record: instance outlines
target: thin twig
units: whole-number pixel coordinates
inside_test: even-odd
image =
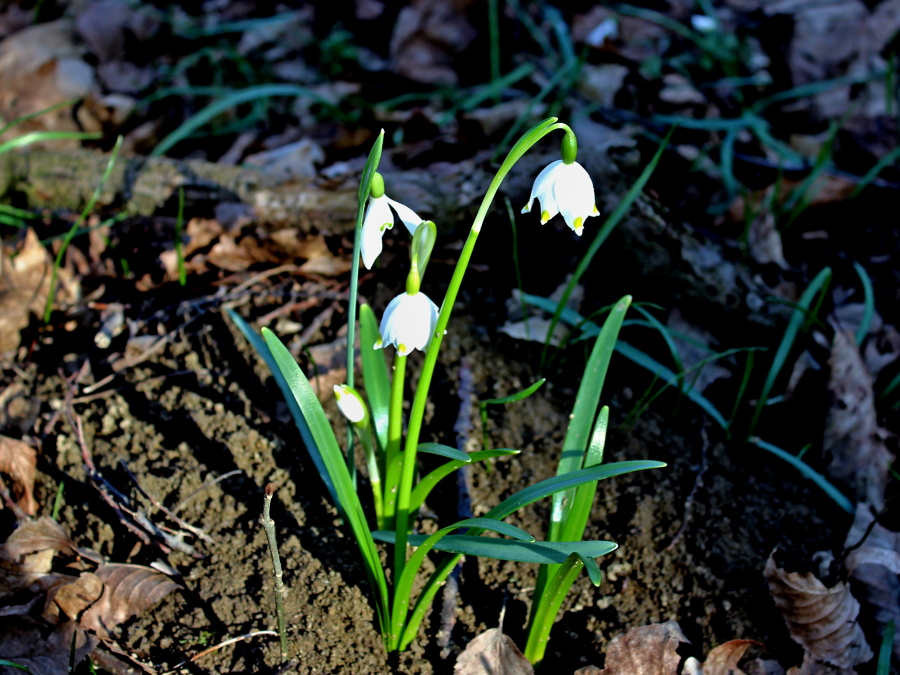
[[[277,636],[276,631],[266,630],[261,631],[257,631],[226,640],[216,645],[212,646],[197,653],[185,660],[177,664],[162,675],[168,675],[175,672],[187,663],[194,662],[199,659],[208,654],[240,641],[249,639],[260,636],[267,635]]]
[[[139,483],[136,476],[132,473],[124,460],[120,458],[120,464],[135,486],[138,491],[142,494],[157,508],[176,523],[182,528],[190,532],[199,538],[209,543],[214,543],[213,538],[199,528],[190,524],[179,517],[146,491]]]
[[[693,510],[694,499],[702,483],[702,478],[708,467],[708,463],[707,454],[709,445],[709,441],[707,433],[707,424],[705,420],[701,429],[702,446],[701,447],[701,466],[695,479],[694,484],[685,502],[684,517],[681,526],[665,550],[670,552],[686,532]]]
[[[275,534],[275,525],[270,516],[270,508],[273,495],[277,488],[273,483],[268,483],[265,487],[265,495],[263,513],[260,519],[267,537],[274,571],[274,583],[278,632],[280,640],[281,658],[286,660],[288,653],[284,618],[283,599],[284,595],[283,574]]]

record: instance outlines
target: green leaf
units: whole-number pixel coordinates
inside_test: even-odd
[[[432,547],[436,550],[494,559],[538,564],[563,563],[571,553],[576,553],[580,556],[594,558],[610,553],[618,547],[615,543],[606,541],[574,542],[534,542],[467,535],[446,535]],[[377,540],[389,543],[394,543],[396,533],[388,531],[376,531],[372,534]],[[422,546],[428,537],[424,535],[410,535],[407,542],[412,546]]]
[[[562,454],[557,469],[558,476],[570,473],[582,467],[596,416],[602,389],[612,354],[626,313],[631,303],[631,296],[624,296],[614,306],[607,317],[596,341],[583,375],[564,442]],[[575,494],[561,492],[553,496],[551,507],[551,518],[547,538],[552,541],[560,541],[563,524],[567,519]]]
[[[449,446],[436,443],[422,443],[417,446],[417,451],[440,456],[467,464],[472,461],[470,455],[465,452]]]
[[[192,135],[195,131],[202,127],[219,115],[243,103],[279,96],[296,97],[305,97],[315,101],[331,111],[340,111],[333,103],[311,89],[297,85],[283,84],[264,84],[233,92],[218,100],[211,103],[183,122],[180,126],[158,143],[156,147],[151,151],[150,156],[155,157],[162,156],[176,144]]]
[[[508,396],[500,398],[495,398],[483,399],[479,401],[479,405],[492,404],[506,404],[523,400],[535,392],[546,382],[546,378],[542,378],[525,389]]]
[[[263,327],[262,334],[269,349],[290,390],[292,397],[301,410],[308,429],[304,439],[311,454],[318,453],[337,495],[337,503],[341,508],[360,549],[366,569],[377,595],[376,604],[383,629],[389,626],[389,599],[386,580],[379,555],[343,455],[325,414],[311,386],[291,354],[274,333]]]
[[[423,477],[412,491],[410,501],[410,509],[414,511],[419,508],[439,481],[466,464],[498,457],[519,454],[520,450],[506,449],[493,449],[470,453],[466,462],[459,460],[450,461],[436,468]]]
[[[778,376],[785,364],[796,338],[806,321],[808,311],[814,299],[819,292],[826,288],[831,279],[832,273],[830,267],[824,267],[813,280],[802,295],[789,322],[778,348],[758,399],[748,430],[749,435],[755,428],[763,409],[767,404],[773,387]]]
[[[382,129],[371,149],[362,173],[358,194],[358,201],[361,209],[366,202],[370,192],[372,179],[378,167],[382,153],[384,134],[384,130]]]
[[[377,350],[373,347],[379,339],[379,327],[374,313],[368,304],[362,304],[360,308],[360,346],[365,392],[367,396],[370,412],[380,447],[382,451],[387,447],[389,411],[390,380],[383,350]]]
[[[590,467],[541,481],[516,493],[499,504],[488,513],[487,518],[502,519],[521,508],[538,500],[567,489],[575,488],[588,482],[600,480],[641,470],[666,467],[666,463],[650,460],[634,460]]]
[[[303,413],[293,395],[285,377],[276,362],[265,341],[231,308],[225,308],[226,314],[249,342],[258,355],[264,359],[281,391],[293,419],[309,452],[311,458],[329,493],[332,502],[339,511],[343,519],[345,514],[322,458],[315,443]]]

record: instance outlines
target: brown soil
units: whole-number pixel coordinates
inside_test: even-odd
[[[166,561],[180,572],[183,589],[123,627],[122,642],[137,659],[165,672],[205,647],[275,625],[271,568],[260,518],[265,483],[278,485],[273,511],[285,574],[290,662],[281,666],[277,638],[260,635],[215,651],[178,670],[193,673],[450,673],[456,652],[481,631],[497,625],[505,608],[504,630],[522,645],[523,628],[536,570],[528,565],[469,559],[463,566],[455,624],[446,660],[436,642],[438,613],[426,622],[411,652],[388,658],[382,648],[363,568],[354,545],[336,515],[265,368],[222,314],[211,310],[180,332],[161,353],[126,373],[107,394],[74,406],[84,422],[87,445],[102,476],[154,512],[135,492],[120,463],[124,461],[143,489],[186,520],[211,535],[213,543],[194,542],[199,557],[143,545],[122,526],[87,481],[74,434],[60,419],[42,451],[37,498],[47,512],[60,482],[64,482],[61,520],[76,541],[118,561]],[[626,388],[612,397],[613,425],[606,460],[656,459],[669,463],[666,469],[627,475],[601,483],[588,536],[616,540],[621,548],[600,562],[606,578],[598,590],[585,577],[575,584],[552,636],[546,662],[561,674],[590,663],[600,665],[607,640],[627,628],[675,618],[700,652],[733,638],[755,639],[788,666],[799,662],[802,653],[789,639],[762,577],[763,562],[775,546],[786,543],[791,551],[826,547],[844,523],[837,509],[784,465],[729,445],[691,411],[666,420],[651,411],[629,430],[615,426],[632,404]],[[535,396],[513,405],[491,408],[488,434],[492,445],[523,449],[522,455],[471,470],[472,507],[477,516],[517,489],[552,475],[576,381],[565,371]],[[475,397],[503,396],[532,382],[526,347],[502,336],[492,340],[486,330],[463,315],[445,343],[430,428],[449,430],[460,406],[452,385],[463,353],[474,375]],[[540,536],[547,516],[547,505],[539,502],[510,521]],[[62,402],[68,387],[59,375],[38,378],[42,400]],[[450,484],[434,495],[428,507],[452,516],[456,491]],[[469,443],[478,446],[482,431],[477,423]],[[70,359],[69,372],[81,364],[81,356]],[[213,485],[212,480],[230,471],[235,474]]]

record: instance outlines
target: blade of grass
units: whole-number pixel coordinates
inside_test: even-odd
[[[785,364],[791,349],[802,327],[806,321],[806,312],[820,291],[824,292],[831,278],[832,273],[830,268],[826,267],[820,271],[803,293],[790,320],[774,357],[755,408],[747,433],[752,435],[763,409],[766,405],[777,378]]]
[[[861,346],[870,328],[874,313],[874,292],[871,279],[863,266],[858,262],[854,262],[854,268],[858,275],[863,289],[864,300],[863,301],[864,308],[859,327],[856,334],[855,339],[857,346]]]
[[[69,245],[82,224],[94,207],[101,194],[102,190],[110,176],[117,160],[124,138],[120,134],[112,151],[104,172],[98,184],[77,220],[73,223],[61,245],[54,262],[51,275],[47,299],[45,305],[43,319],[45,324],[49,322],[56,290],[59,269],[63,258]]]
[[[150,156],[163,156],[175,145],[188,137],[219,115],[243,103],[255,101],[260,99],[280,96],[293,97],[305,97],[313,100],[329,109],[332,113],[339,114],[340,110],[331,102],[308,88],[296,85],[278,84],[264,84],[228,94],[221,99],[210,104],[187,119],[175,130],[163,139],[151,152]]]
[[[789,463],[819,487],[843,510],[851,514],[855,511],[852,502],[845,496],[824,477],[813,469],[801,459],[772,444],[756,437],[752,437],[747,440],[758,447],[771,453]]]

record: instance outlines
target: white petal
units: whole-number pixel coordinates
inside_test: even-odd
[[[557,160],[552,162],[539,173],[534,183],[531,194],[532,199],[552,189],[552,185],[557,181],[556,176],[560,167],[564,166],[562,160]]]
[[[385,196],[378,198],[370,198],[363,223],[360,247],[363,261],[367,269],[371,269],[372,265],[382,250],[382,239],[385,229],[390,229],[393,225],[394,218]]]
[[[385,312],[380,327],[383,344],[393,344],[402,357],[415,349],[425,351],[434,332],[438,316],[438,307],[423,293],[408,294],[403,293],[392,300]]]
[[[403,204],[394,200],[385,197],[388,203],[395,211],[408,230],[410,235],[414,235],[416,230],[423,220],[411,209]]]
[[[560,173],[560,180],[555,187],[555,195],[559,204],[559,209],[569,227],[579,234],[587,218],[594,215],[595,203],[593,185],[589,175],[580,164],[574,163],[565,167],[564,171]],[[575,222],[580,218],[580,223]]]

